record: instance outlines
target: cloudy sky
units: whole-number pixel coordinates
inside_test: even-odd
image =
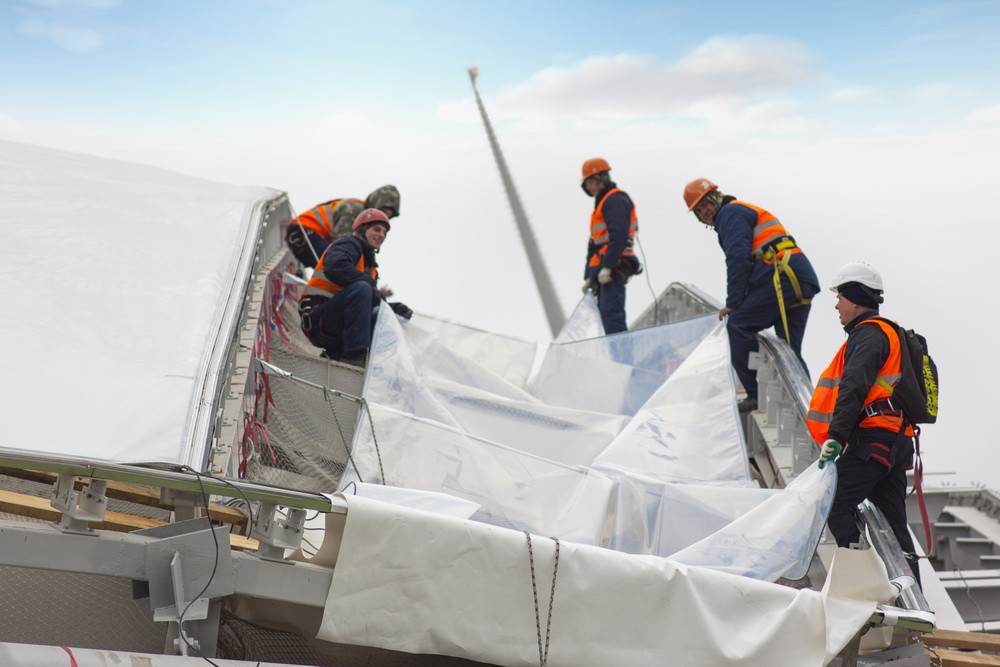
[[[478,116],[465,69],[480,65],[480,88],[565,311],[578,300],[591,202],[578,187],[581,161],[600,154],[637,205],[646,273],[629,284],[628,316],[635,317],[672,281],[688,282],[722,300],[725,266],[714,236],[687,214],[680,195],[686,181],[711,177],[723,190],[774,212],[805,249],[824,283],[847,261],[864,258],[881,269],[887,286],[885,314],[926,334],[944,379],[941,423],[924,430],[925,459],[930,472],[959,472],[948,480],[1000,485],[1000,468],[987,418],[998,399],[994,270],[1000,233],[995,209],[986,200],[1000,178],[1000,1],[788,2],[693,2],[328,2],[296,0],[0,0],[0,138],[155,165],[223,182],[263,185],[286,191],[298,212],[333,197],[361,195],[390,182],[402,190],[402,212],[382,253],[383,279],[416,310],[531,339],[549,339],[548,328]],[[803,350],[815,378],[843,340],[829,292],[816,299]],[[148,229],[137,219],[136,231],[154,238],[169,229]]]

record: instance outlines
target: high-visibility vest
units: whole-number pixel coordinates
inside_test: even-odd
[[[314,270],[313,274],[304,290],[304,294],[331,297],[343,290],[344,287],[334,282],[326,276],[323,264],[326,254],[325,252]],[[378,272],[376,266],[365,266],[365,258],[363,253],[355,266],[360,271],[367,271],[373,280],[377,280]]]
[[[307,229],[329,240],[333,232],[333,218],[335,210],[342,204],[349,201],[353,198],[341,198],[332,200],[314,207],[308,211],[298,216],[292,224],[300,224]],[[353,199],[355,201],[361,201],[363,204],[363,200]]]
[[[902,415],[898,412],[892,415],[866,408],[891,397],[894,389],[902,377],[902,352],[898,336],[891,324],[879,319],[867,319],[855,326],[873,323],[881,328],[889,341],[890,348],[888,356],[877,374],[876,380],[863,402],[863,418],[858,425],[859,428],[879,428],[898,432],[902,425]],[[806,421],[810,433],[816,442],[822,444],[827,440],[844,368],[844,358],[847,345],[845,341],[826,370],[822,373],[812,396]],[[886,450],[884,454],[874,451],[871,455],[889,466],[888,448],[878,443],[873,443],[874,447]],[[912,428],[907,425],[906,434],[912,436]]]
[[[786,253],[797,254],[802,252],[795,244],[794,240],[783,226],[773,214],[761,208],[743,201],[736,200],[730,203],[739,204],[753,210],[757,215],[757,221],[754,227],[751,254],[760,257],[766,262],[770,262]]]
[[[609,240],[609,235],[603,213],[603,204],[613,193],[624,192],[617,188],[612,188],[602,198],[592,213],[590,224],[590,238],[597,251],[589,258],[589,266],[596,266],[600,265],[603,257],[606,253]],[[629,234],[623,255],[635,255],[631,249],[637,230],[637,218],[636,211],[633,204],[630,217]]]

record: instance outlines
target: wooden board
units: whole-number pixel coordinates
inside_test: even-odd
[[[1000,635],[972,632],[938,629],[921,635],[921,641],[927,646],[943,647],[959,649],[967,649],[1000,652]]]
[[[106,493],[107,497],[152,507],[156,507],[168,510],[174,510],[173,506],[162,502],[159,493],[156,489],[139,485],[109,480],[107,484]],[[213,520],[242,527],[247,524],[247,517],[236,509],[217,503],[209,503],[209,515]],[[56,473],[28,470],[18,468],[0,467],[0,474],[20,479],[52,485],[58,477]],[[84,486],[86,479],[78,477],[76,481],[75,488],[79,490]]]
[[[1000,667],[1000,656],[987,654],[966,652],[953,650],[934,648],[925,648],[924,651],[932,660],[932,664],[939,664],[943,667]]]
[[[51,505],[48,499],[4,490],[0,490],[0,512],[58,523],[61,519],[62,513]],[[93,529],[120,532],[127,532],[164,525],[164,522],[117,512],[107,511],[105,515],[105,521],[87,524]],[[236,550],[256,550],[258,545],[257,540],[231,533],[230,538],[231,547]]]

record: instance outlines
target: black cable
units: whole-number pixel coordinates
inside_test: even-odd
[[[181,469],[194,474],[199,484],[204,505],[209,528],[212,535],[215,549],[213,567],[208,580],[203,588],[197,595],[192,597],[178,617],[178,632],[179,636],[185,644],[207,662],[215,667],[219,667],[217,663],[212,661],[188,641],[183,629],[184,617],[193,603],[205,594],[213,581],[217,571],[220,551],[220,547],[209,512],[209,500],[202,481],[202,474],[190,467],[185,465]],[[175,599],[175,607],[180,602]]]

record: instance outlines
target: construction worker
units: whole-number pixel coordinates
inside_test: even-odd
[[[609,163],[603,158],[590,158],[583,163],[581,189],[596,200],[590,222],[590,233],[585,270],[585,280],[582,291],[593,289],[597,296],[599,309],[606,335],[627,330],[625,311],[626,283],[631,276],[641,272],[641,266],[632,249],[637,230],[637,218],[634,205],[630,197],[611,180]]]
[[[811,299],[820,289],[817,277],[808,259],[776,218],[766,210],[724,194],[708,179],[700,178],[688,183],[684,190],[684,202],[700,221],[714,229],[725,255],[727,270],[727,293],[725,305],[719,312],[719,320],[726,318],[732,365],[747,395],[738,405],[741,412],[754,411],[758,405],[756,373],[749,368],[749,354],[758,350],[757,333],[772,327],[787,341],[808,373],[806,364],[801,354],[801,346],[810,309]]]
[[[906,471],[911,467],[914,452],[912,427],[891,399],[894,389],[902,377],[902,345],[894,325],[879,318],[879,306],[883,301],[883,283],[879,272],[867,262],[855,261],[845,265],[834,277],[830,289],[837,294],[836,311],[848,337],[820,378],[813,394],[806,423],[814,440],[822,445],[819,468],[836,458],[837,476],[836,493],[827,524],[840,547],[847,547],[858,541],[860,534],[855,515],[858,504],[867,498],[882,512],[907,557],[916,580],[920,581],[913,541],[907,526],[905,503],[907,484]]]
[[[379,304],[383,297],[377,289],[378,267],[375,256],[379,251],[390,229],[389,217],[379,209],[362,210],[353,223],[352,235],[338,239],[328,246],[307,285],[299,306],[303,332],[315,346],[324,348],[323,357],[361,367],[365,366]],[[396,314],[406,319],[412,317],[412,310],[399,302],[389,304]]]
[[[289,226],[286,232],[286,241],[296,258],[305,266],[314,267],[328,245],[338,238],[350,235],[354,221],[360,212],[366,208],[375,208],[383,211],[390,219],[399,215],[400,194],[394,185],[385,185],[375,190],[364,199],[348,198],[335,199],[318,205],[297,217]]]

